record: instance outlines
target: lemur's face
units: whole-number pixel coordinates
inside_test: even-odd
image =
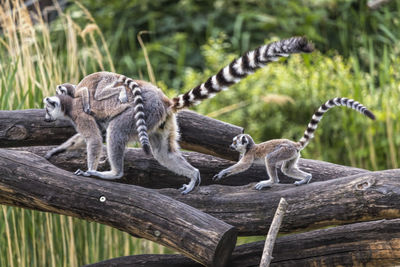
[[[63,83],[65,84],[58,85],[56,89],[56,94],[59,95],[69,95],[73,97],[74,95],[75,85],[67,83]]]
[[[58,119],[60,119],[64,117],[64,113],[62,112],[60,100],[57,96],[52,96],[54,97],[45,97],[43,101],[45,105],[46,114],[45,115],[45,121],[48,122],[54,121]]]
[[[230,144],[230,149],[233,150],[237,151],[241,153],[245,153],[247,148],[247,146],[249,142],[248,138],[245,134],[242,134],[235,136],[231,145]]]

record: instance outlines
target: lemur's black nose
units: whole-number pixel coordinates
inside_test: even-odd
[[[230,150],[235,150],[235,146],[231,145],[230,144],[230,148],[229,146]]]

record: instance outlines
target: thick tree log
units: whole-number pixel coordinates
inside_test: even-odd
[[[271,266],[289,267],[293,266],[300,267],[325,266],[327,267],[342,266],[397,266],[400,262],[400,219],[384,220],[360,223],[348,225],[279,237],[276,242]],[[162,267],[166,266],[173,267],[198,267],[202,265],[180,255],[139,255],[137,256],[129,256],[112,259],[85,266],[88,267],[105,267],[114,266],[123,267],[127,266],[144,267]],[[263,248],[263,241],[243,245],[236,247],[230,260],[227,266],[238,267],[254,267],[259,265]]]
[[[122,179],[113,181],[143,186],[150,188],[177,188],[187,182],[187,178],[175,174],[160,165],[155,159],[150,156],[145,155],[141,149],[127,149],[125,154],[124,171],[125,175]],[[264,166],[259,166],[255,165],[244,173],[232,176],[217,182],[212,181],[212,177],[220,171],[234,164],[234,162],[194,152],[183,152],[185,158],[194,166],[200,170],[202,181],[201,185],[219,184],[237,186],[257,182],[267,178],[267,174]],[[314,160],[300,159],[300,168],[312,174],[313,178],[312,182],[317,181],[323,181],[365,172],[366,170],[334,164],[326,162]],[[49,161],[58,167],[72,172],[78,169],[87,169],[86,150],[78,150],[76,151],[69,151],[53,156]],[[29,151],[42,156],[53,147],[41,146],[39,147],[26,147],[16,149]],[[294,179],[288,177],[279,172],[280,182],[293,184]],[[108,164],[99,165],[100,170],[109,170]]]
[[[15,147],[37,145],[55,145],[60,144],[76,133],[76,131],[68,121],[63,121],[59,120],[51,123],[44,122],[45,111],[42,109],[29,109],[27,110],[5,111],[0,111],[0,147]]]
[[[207,266],[224,266],[232,252],[236,242],[237,231],[231,226],[213,217],[182,203],[148,189],[89,178],[78,177],[68,172],[55,167],[42,158],[31,153],[0,149],[0,204],[11,205],[72,216],[109,225],[125,232],[145,238],[174,249],[195,260]]]
[[[233,160],[238,160],[239,156],[237,152],[232,151],[228,148],[232,142],[233,137],[239,134],[243,133],[243,128],[201,115],[191,111],[180,111],[177,117],[181,135],[180,144],[182,148],[216,156],[226,159]]]
[[[59,145],[76,133],[69,121],[44,122],[45,111],[42,109],[33,109],[29,110],[0,111],[0,148],[10,147],[33,146],[44,145]],[[238,153],[229,150],[229,146],[234,136],[243,132],[243,128],[226,123],[189,111],[180,111],[177,117],[180,128],[181,138],[180,145],[185,149],[192,150],[214,155],[227,159],[238,160]]]
[[[400,179],[400,170],[390,170],[378,172],[363,172],[357,175],[321,182],[312,181],[310,184],[297,187],[291,184],[280,184],[268,189],[260,191],[254,189],[254,183],[243,186],[223,186],[219,185],[203,186],[196,189],[188,195],[183,196],[175,189],[158,189],[159,192],[197,208],[238,228],[241,235],[265,235],[267,231],[267,225],[271,222],[274,211],[281,197],[285,198],[290,206],[280,231],[289,232],[305,229],[313,229],[329,225],[344,224],[375,219],[400,217],[400,211],[396,201],[400,201]],[[149,165],[151,161],[144,158],[142,164],[148,164],[149,172],[153,172],[153,166]],[[139,179],[148,179],[143,174]],[[156,177],[154,181],[162,182]],[[247,177],[245,173],[240,177]]]
[[[327,226],[338,225],[371,220],[400,218],[400,169],[363,173],[347,177],[321,182],[313,182],[309,184],[300,186],[279,184],[261,191],[254,190],[254,184],[232,187],[215,185],[200,187],[186,196],[181,196],[175,189],[159,189],[158,192],[170,196],[175,199],[197,208],[238,228],[240,235],[265,235],[273,217],[275,209],[281,197],[285,198],[289,204],[289,206],[280,230],[282,232],[290,232],[316,229]]]

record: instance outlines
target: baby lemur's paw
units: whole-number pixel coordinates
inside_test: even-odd
[[[126,94],[127,93],[122,93],[122,91],[119,95],[119,99],[121,103],[126,103],[128,102],[128,98]]]
[[[84,108],[84,112],[90,115],[91,115],[91,110],[90,105],[85,105]]]
[[[87,172],[83,171],[79,169],[77,170],[76,170],[74,174],[78,176],[86,176],[87,177],[91,175]]]

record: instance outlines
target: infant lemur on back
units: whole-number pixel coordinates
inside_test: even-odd
[[[355,110],[367,116],[373,120],[375,119],[374,114],[358,102],[351,99],[343,98],[334,98],[323,104],[314,114],[303,136],[298,143],[287,139],[274,139],[256,145],[250,135],[246,134],[241,134],[234,137],[230,148],[237,151],[241,154],[241,158],[239,162],[232,166],[219,172],[213,179],[218,180],[228,176],[242,172],[251,167],[253,163],[257,163],[265,165],[270,180],[261,181],[254,187],[259,190],[265,187],[269,187],[276,183],[280,183],[277,173],[277,165],[282,163],[281,169],[284,174],[290,177],[299,180],[294,183],[298,185],[309,183],[312,177],[310,174],[300,170],[297,165],[298,160],[300,157],[300,151],[304,149],[312,138],[319,122],[322,118],[325,112],[336,106],[345,106]]]
[[[146,152],[152,152],[154,157],[159,163],[175,173],[190,178],[190,183],[184,185],[181,189],[183,194],[190,192],[200,180],[200,172],[188,163],[181,155],[178,144],[178,130],[175,113],[181,109],[197,104],[234,84],[268,63],[293,53],[309,52],[313,51],[313,47],[304,37],[294,37],[289,39],[275,42],[260,47],[233,61],[210,78],[206,82],[171,100],[165,96],[159,88],[145,81],[131,79],[119,74],[104,72],[95,73],[87,76],[75,87],[70,85],[73,92],[73,97],[60,90],[61,95],[45,98],[46,114],[46,120],[51,121],[61,118],[66,118],[72,121],[79,135],[74,136],[75,140],[69,140],[47,155],[49,157],[53,154],[66,149],[71,145],[77,143],[82,136],[86,143],[88,155],[88,168],[86,172],[78,170],[76,175],[95,176],[105,179],[116,179],[123,176],[123,164],[124,150],[128,141],[139,141]],[[102,151],[102,139],[101,132],[102,128],[106,129],[107,154],[111,167],[110,171],[100,172],[96,171]]]

